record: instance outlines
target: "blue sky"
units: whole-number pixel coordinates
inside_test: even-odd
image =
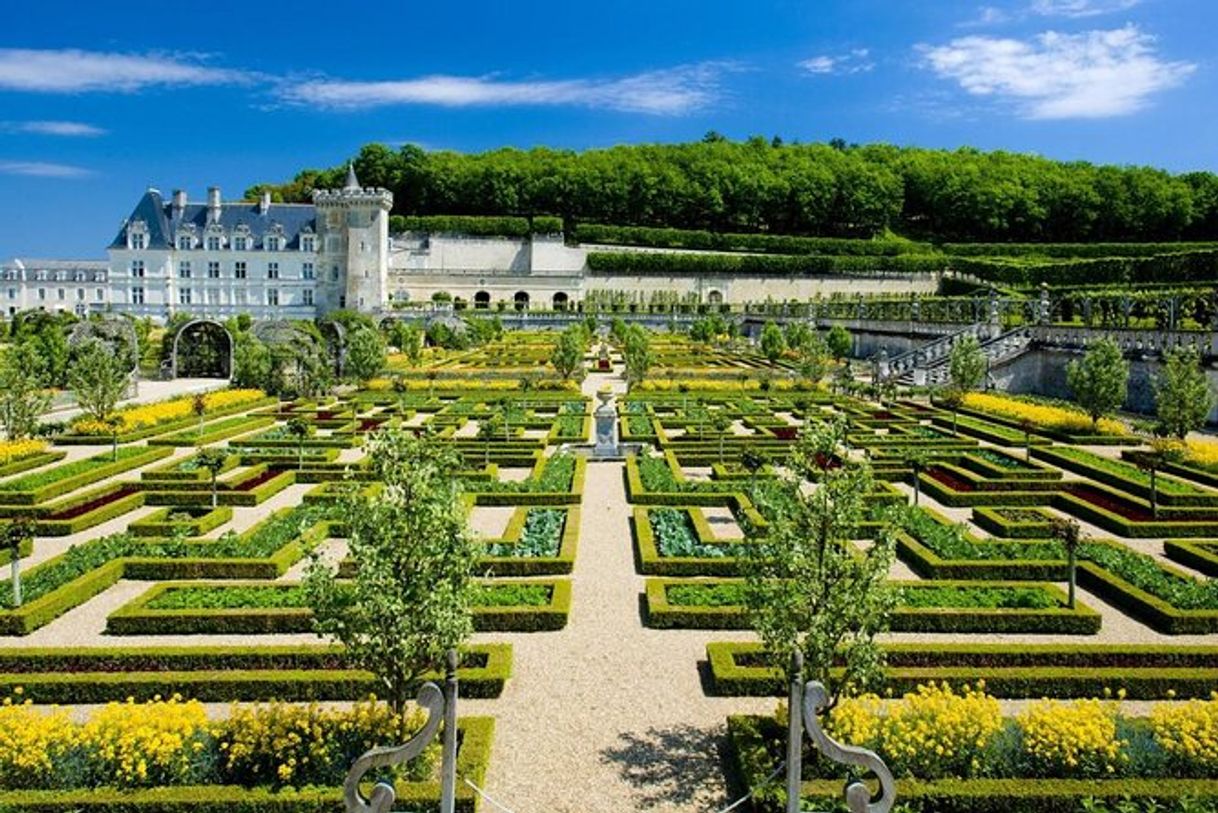
[[[840,137],[852,141],[1027,151],[1064,159],[1218,171],[1218,89],[1211,48],[1218,10],[1213,0],[991,0],[979,2],[846,0],[520,2],[238,3],[221,0],[202,6],[125,0],[121,3],[4,0],[9,9],[0,39],[0,257],[98,257],[145,187],[184,188],[197,200],[214,183],[231,198],[256,181],[287,179],[302,167],[335,165],[369,140],[469,151],[507,145],[581,148],[633,142],[694,140],[713,128],[735,139],[757,134],[809,141]]]

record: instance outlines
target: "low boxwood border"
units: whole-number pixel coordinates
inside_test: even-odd
[[[1218,578],[1218,542],[1188,542],[1167,540],[1164,544],[1165,553],[1170,558],[1209,576]]]
[[[172,455],[174,449],[166,447],[145,447],[144,450],[119,460],[101,464],[79,474],[50,483],[44,486],[25,491],[0,491],[0,505],[15,506],[32,506],[47,502],[59,496]],[[110,453],[100,453],[87,459],[103,460]],[[47,469],[48,474],[55,469]]]
[[[113,647],[66,650],[62,648],[17,648],[0,650],[0,691],[8,695],[21,686],[22,696],[37,704],[81,704],[123,701],[129,696],[141,701],[177,694],[207,702],[250,701],[277,699],[288,701],[331,700],[358,700],[380,691],[380,682],[369,673],[347,665],[340,647],[324,645],[261,645],[228,647]],[[513,660],[511,644],[473,644],[463,648],[463,664],[458,671],[463,698],[498,698],[512,673]]]
[[[67,452],[57,451],[48,451],[15,460],[0,466],[0,478],[24,472],[60,461],[66,456]]]
[[[135,536],[161,536],[172,537],[179,533],[189,536],[201,536],[219,527],[232,519],[233,511],[231,506],[219,505],[188,521],[169,521],[168,517],[179,510],[198,506],[174,506],[162,508],[140,519],[129,523],[127,531]]]
[[[1096,634],[1100,629],[1102,617],[1080,601],[1073,610],[1065,607],[1066,595],[1055,584],[1031,582],[964,581],[921,582],[898,583],[909,587],[1004,587],[1039,588],[1060,601],[1063,606],[1046,609],[922,608],[897,607],[890,615],[890,630],[897,633],[939,633]],[[669,603],[667,593],[669,587],[684,584],[719,585],[733,580],[710,580],[696,581],[650,578],[644,584],[648,627],[664,629],[748,629],[747,610],[741,606],[674,605]]]
[[[204,582],[158,583],[108,616],[105,632],[112,635],[287,634],[313,632],[312,611],[305,607],[275,608],[201,609],[170,610],[150,609],[148,605],[164,593],[181,588],[223,586],[285,586],[285,582],[230,582],[220,585]],[[544,606],[472,607],[474,629],[479,632],[503,631],[516,632],[552,631],[566,627],[571,605],[571,584],[568,579],[519,581],[511,584],[540,585],[551,588],[551,600]]]
[[[886,643],[885,685],[895,692],[908,692],[932,681],[945,682],[958,687],[984,680],[987,692],[1000,698],[1073,698],[1102,696],[1105,691],[1125,690],[1128,699],[1208,698],[1218,682],[1218,647],[1172,647],[1160,645],[1034,644],[929,644]],[[751,659],[765,651],[759,642],[709,642],[706,647],[711,694],[723,696],[785,696],[787,688],[782,670],[763,664],[740,663],[740,657]]]

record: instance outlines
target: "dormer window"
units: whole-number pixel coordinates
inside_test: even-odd
[[[238,251],[243,251],[247,250],[248,238],[244,236],[236,236],[233,241],[233,250]]]
[[[265,240],[265,247],[267,251],[280,251],[280,238],[277,236],[268,236]]]
[[[219,251],[221,248],[221,237],[218,235],[209,235],[206,239],[206,246],[208,251]]]
[[[316,251],[316,240],[315,236],[309,235],[305,235],[300,238],[300,243],[301,251],[312,253]]]
[[[189,250],[193,248],[193,239],[188,235],[183,235],[178,238],[178,249],[183,250]]]
[[[130,223],[127,230],[127,234],[128,248],[132,250],[142,250],[147,248],[148,242],[147,226],[145,222],[141,220],[137,220]]]

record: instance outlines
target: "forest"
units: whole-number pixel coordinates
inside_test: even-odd
[[[937,242],[1114,242],[1218,240],[1218,175],[1204,171],[1176,175],[1156,168],[1055,161],[1034,155],[961,149],[950,151],[878,144],[856,145],[840,142],[800,144],[756,137],[736,142],[710,132],[701,142],[627,145],[581,151],[503,148],[479,153],[428,151],[410,144],[396,151],[382,144],[366,144],[353,159],[361,184],[393,190],[395,215],[561,216],[569,234],[581,223],[830,237],[873,237],[893,234]],[[304,169],[290,182],[258,184],[245,193],[251,199],[266,189],[279,202],[308,202],[312,189],[342,186],[346,163],[328,169]]]

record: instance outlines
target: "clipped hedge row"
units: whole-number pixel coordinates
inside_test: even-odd
[[[322,645],[257,646],[225,647],[155,647],[62,649],[58,648],[0,649],[0,691],[9,694],[21,686],[23,696],[37,704],[83,704],[122,701],[131,696],[139,702],[177,694],[206,702],[251,701],[278,699],[288,701],[331,700],[358,700],[378,691],[380,684],[370,673],[355,669],[344,659],[341,647]],[[511,644],[474,644],[463,649],[459,674],[462,698],[498,698],[512,672]],[[423,679],[440,679],[438,673]]]
[[[46,507],[47,513],[35,520],[36,533],[43,536],[68,536],[101,524],[144,505],[146,496],[127,483],[117,483]],[[83,510],[91,504],[100,501],[100,505]]]
[[[50,451],[12,461],[0,466],[0,478],[24,472],[36,468],[60,461],[66,456],[66,452]]]
[[[478,563],[488,577],[512,577],[569,574],[573,571],[579,541],[580,507],[566,507],[566,515],[557,555],[552,557],[510,556],[484,556],[479,558]],[[487,544],[496,543],[519,544],[527,517],[527,509],[523,507],[514,512],[502,539],[486,540]]]
[[[428,233],[451,233],[475,236],[512,237],[527,237],[533,234],[560,234],[564,231],[561,217],[545,216],[524,217],[448,215],[414,216],[392,215],[389,221],[389,229],[394,235],[405,232]]]
[[[297,472],[292,470],[283,470],[251,489],[243,491],[235,488],[220,488],[217,492],[217,501],[220,505],[248,507],[257,506],[297,481]],[[189,506],[210,506],[212,498],[209,484],[200,484],[206,487],[198,490],[148,491],[146,503],[150,505]],[[246,477],[243,482],[252,478]]]
[[[1212,542],[1184,542],[1167,540],[1164,544],[1164,549],[1167,556],[1176,561],[1212,577],[1218,578],[1218,543]]]
[[[233,510],[231,506],[224,505],[211,508],[199,513],[197,508],[181,506],[162,508],[128,525],[128,532],[136,536],[172,537],[180,533],[190,536],[201,536],[231,520],[233,515]],[[192,510],[194,514],[189,521],[172,521],[168,518],[175,513]]]
[[[700,230],[622,226],[603,224],[581,223],[576,226],[573,236],[576,241],[583,243],[687,249],[692,250],[756,252],[778,254],[800,255],[811,254],[873,256],[891,256],[907,254],[929,254],[935,251],[929,244],[901,240],[832,238],[766,234],[720,233]]]
[[[171,421],[162,422],[121,434],[117,437],[120,444],[125,444],[197,425],[198,417],[192,415]],[[242,412],[279,405],[278,397],[268,396],[257,400],[229,405],[225,407],[208,410],[205,417],[209,420]],[[97,445],[112,442],[108,435],[93,435],[65,434],[55,437],[55,443],[65,445]]]
[[[28,475],[30,488],[21,490],[10,490],[14,486],[22,486],[24,479],[8,483],[8,489],[0,489],[0,505],[15,506],[31,506],[46,502],[74,490],[131,470],[171,455],[174,450],[164,447],[146,447],[139,451],[122,449],[118,461],[110,460],[110,453],[102,453],[85,460],[97,462],[78,474],[55,479],[56,469],[49,469],[44,472]],[[49,478],[45,485],[38,485],[34,478],[43,479]],[[65,467],[74,467],[77,463],[67,463]]]
[[[948,262],[942,257],[913,255],[875,256],[689,254],[644,252],[613,251],[609,252],[589,252],[587,256],[588,266],[593,273],[610,274],[676,276],[699,275],[770,276],[780,277],[864,275],[878,273],[914,274],[935,274],[945,270]]]
[[[1113,257],[1089,259],[1033,261],[990,258],[951,257],[948,262],[951,269],[989,282],[1017,286],[1030,286],[1046,283],[1052,286],[1070,286],[1102,284],[1132,285],[1141,283],[1202,282],[1218,279],[1218,250],[1209,249],[1139,257]]]
[[[199,446],[217,442],[273,425],[275,420],[269,417],[248,416],[215,422],[214,424],[204,424],[202,434],[195,428],[159,436],[148,440],[149,445],[184,446]]]
[[[1119,464],[1129,468],[1131,476],[1127,477],[1110,469],[1088,463],[1085,459],[1080,459],[1069,451],[1052,448],[1035,448],[1031,453],[1036,457],[1061,468],[1079,474],[1092,480],[1147,501],[1151,498],[1150,480],[1134,479],[1133,475],[1141,475],[1131,463]],[[1161,506],[1218,508],[1218,491],[1207,492],[1203,487],[1180,483],[1183,494],[1172,490],[1173,485],[1180,482],[1160,473],[1158,477],[1157,502]]]
[[[1073,698],[1102,696],[1107,691],[1125,690],[1128,699],[1208,698],[1218,678],[1218,647],[1169,647],[1160,645],[950,644],[906,644],[886,643],[885,686],[896,693],[908,692],[931,681],[945,682],[958,687],[984,680],[987,692],[1001,698]],[[767,663],[762,644],[749,642],[709,642],[706,649],[713,694],[724,696],[782,696],[787,688],[782,670]]]

